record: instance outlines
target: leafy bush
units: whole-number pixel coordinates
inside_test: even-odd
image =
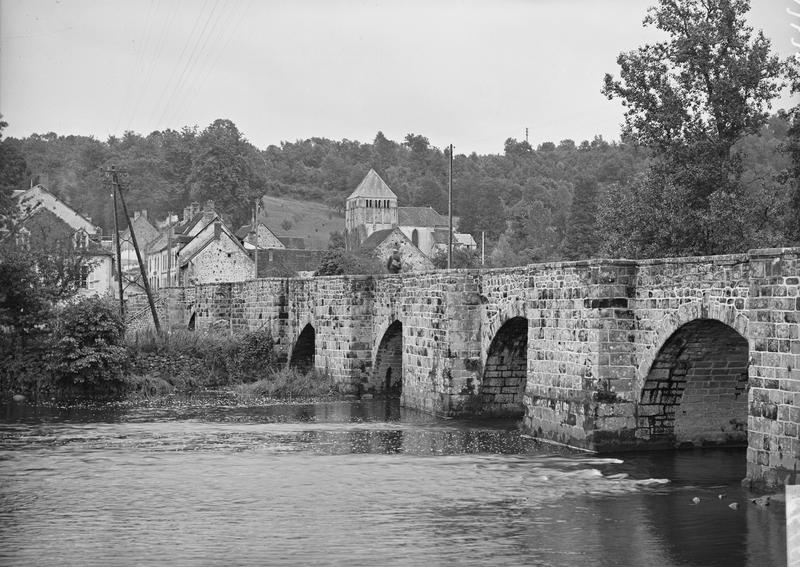
[[[263,329],[246,333],[235,347],[232,359],[233,365],[232,369],[237,378],[242,379],[252,378],[263,373],[265,369],[274,367],[276,361],[275,344],[270,331]]]
[[[46,335],[22,336],[15,334],[6,334],[0,333],[0,393],[22,393],[31,395],[36,398],[50,390],[51,381],[45,359],[49,350]]]
[[[271,333],[266,328],[237,336],[216,333],[194,332],[182,330],[158,336],[154,331],[137,332],[126,339],[127,344],[138,373],[149,373],[148,368],[140,368],[139,360],[151,354],[164,359],[160,372],[166,380],[180,388],[179,384],[209,387],[254,380],[276,364],[277,357]]]
[[[48,358],[48,365],[54,377],[60,385],[68,389],[77,387],[78,393],[110,393],[119,388],[128,359],[127,350],[122,346],[124,325],[115,306],[105,300],[95,297],[88,297],[62,307],[58,312]]]
[[[480,258],[478,252],[465,247],[454,247],[453,251],[452,264],[452,269],[472,269],[480,267]],[[445,249],[438,251],[432,259],[435,268],[440,269],[447,269],[448,253]]]

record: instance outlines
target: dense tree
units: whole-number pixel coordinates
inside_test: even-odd
[[[784,148],[791,160],[788,170],[787,181],[791,184],[786,231],[793,244],[800,244],[800,104],[797,104],[790,112],[787,118],[789,125],[787,132],[787,139]],[[792,80],[792,86],[791,91],[793,95],[800,96],[800,71],[797,65],[790,69]]]
[[[643,198],[652,197],[655,201],[642,204],[638,212],[651,211],[654,216],[639,218],[645,224],[662,223],[666,217],[676,225],[667,230],[669,238],[646,247],[655,253],[688,254],[738,251],[751,243],[740,238],[747,232],[746,215],[728,210],[727,205],[740,206],[751,199],[741,182],[742,156],[734,147],[745,135],[757,133],[767,119],[771,101],[783,87],[788,66],[771,53],[769,40],[745,24],[750,0],[660,0],[643,22],[667,33],[668,39],[619,56],[621,80],[606,74],[603,91],[609,98],[620,98],[627,108],[623,133],[625,138],[651,149],[656,160],[649,175],[631,190]],[[663,211],[660,207],[673,198],[663,193],[666,188],[680,192],[682,199],[678,210]],[[721,211],[726,213],[726,224],[714,223]],[[621,212],[615,217],[626,225]]]
[[[599,241],[596,224],[597,206],[597,181],[591,178],[585,177],[577,181],[571,206],[569,219],[567,223],[563,252],[566,259],[583,259],[592,257],[598,250]]]
[[[452,256],[451,269],[472,269],[480,267],[480,257],[478,252],[465,247],[454,247]],[[437,252],[431,260],[435,268],[444,269],[448,267],[448,252],[445,248]]]
[[[21,187],[27,176],[27,165],[23,156],[15,145],[13,140],[3,139],[2,132],[9,124],[3,120],[0,114],[0,234],[4,230],[14,212],[15,207],[11,199],[13,190]]]
[[[246,158],[245,141],[235,124],[229,120],[218,119],[203,131],[197,138],[198,150],[194,157],[190,181],[192,198],[198,201],[213,200],[223,212],[229,216],[234,226],[240,225],[247,221],[252,206],[252,202],[257,196],[250,192],[251,169]]]

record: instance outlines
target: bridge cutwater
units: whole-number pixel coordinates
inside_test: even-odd
[[[287,363],[305,369],[316,368],[330,373],[345,390],[354,394],[399,395],[403,405],[446,416],[519,416],[532,436],[598,452],[692,446],[747,445],[747,479],[752,485],[771,486],[794,483],[800,454],[800,248],[750,250],[747,254],[647,260],[595,260],[539,264],[495,270],[454,270],[379,276],[337,276],[308,279],[265,279],[162,290],[158,308],[169,327],[234,333],[269,328]]]

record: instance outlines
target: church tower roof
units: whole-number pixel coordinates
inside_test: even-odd
[[[379,175],[371,168],[366,176],[352,194],[348,197],[348,201],[355,198],[362,197],[378,199],[397,199],[397,197]]]

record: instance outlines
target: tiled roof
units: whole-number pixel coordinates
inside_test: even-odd
[[[286,249],[295,250],[305,250],[305,241],[303,238],[295,237],[281,236],[277,236],[278,240],[283,243]]]
[[[361,243],[360,248],[363,250],[371,250],[375,248],[383,242],[395,229],[394,227],[389,229],[385,229],[374,232]]]
[[[258,251],[258,277],[266,277],[285,276],[290,273],[294,273],[306,271],[315,271],[319,266],[326,251],[308,250],[295,250],[275,249],[273,250],[262,250]]]
[[[235,232],[235,236],[240,239],[244,239],[249,235],[252,230],[252,224],[247,224],[242,226]]]
[[[348,200],[359,197],[383,199],[397,199],[396,196],[378,174],[372,168],[353,193],[348,198]]]
[[[435,227],[448,226],[449,222],[447,217],[438,213],[430,207],[398,207],[398,225],[402,226],[425,227]]]
[[[433,239],[436,244],[445,244],[449,245],[449,230],[435,230],[433,234]]]

